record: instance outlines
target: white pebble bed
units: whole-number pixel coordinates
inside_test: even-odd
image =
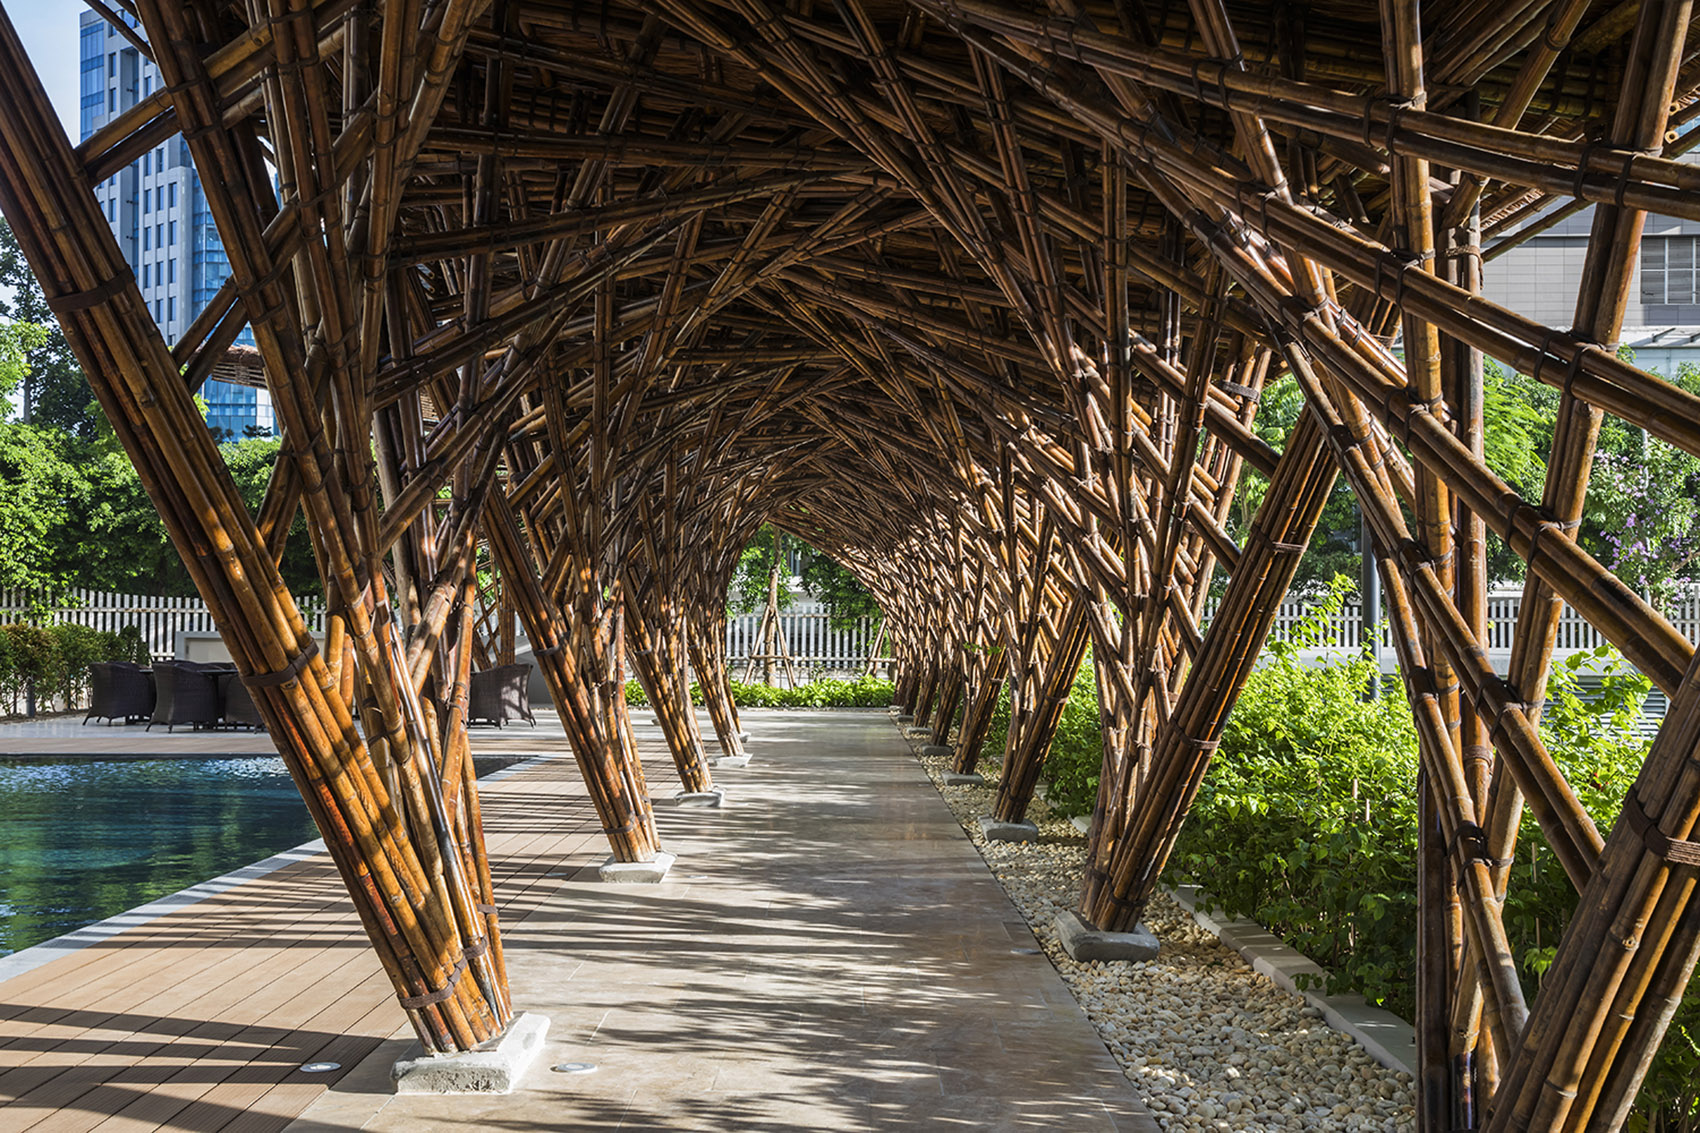
[[[949,757],[918,757],[1160,1125],[1166,1130],[1398,1132],[1415,1129],[1412,1076],[1380,1066],[1352,1038],[1330,1028],[1314,1009],[1260,975],[1165,895],[1158,894],[1143,919],[1162,944],[1158,958],[1147,962],[1075,962],[1061,949],[1052,926],[1056,914],[1076,907],[1081,890],[1085,840],[1068,820],[1051,815],[1043,800],[1035,798],[1028,815],[1045,838],[1039,843],[987,843],[976,820],[992,813],[997,767],[982,766],[986,786],[942,786]]]

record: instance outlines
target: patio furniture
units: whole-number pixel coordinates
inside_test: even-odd
[[[120,720],[126,723],[150,718],[155,706],[155,693],[150,673],[134,663],[112,662],[108,663],[94,663],[89,666],[91,705],[83,723],[92,718]]]
[[[510,720],[524,719],[536,727],[536,722],[529,705],[529,681],[531,669],[529,665],[515,664],[472,673],[469,691],[468,723],[491,722],[500,727]]]
[[[212,726],[220,720],[221,708],[217,677],[219,673],[233,671],[229,666],[213,666],[187,661],[160,661],[153,665],[158,697],[147,729],[158,723],[166,723],[169,732],[179,723]]]
[[[246,685],[237,672],[219,674],[218,679],[222,694],[223,707],[220,721],[228,725],[248,727],[257,730],[265,731],[265,723]]]

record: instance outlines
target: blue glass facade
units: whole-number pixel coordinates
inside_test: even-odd
[[[142,290],[143,299],[169,342],[181,337],[230,275],[230,265],[184,141],[173,137],[97,187],[97,196]],[[84,12],[80,23],[81,134],[86,138],[154,89],[159,80],[155,67],[93,12]],[[208,407],[208,426],[228,438],[239,439],[254,430],[269,434],[275,426],[269,396],[264,390],[209,380],[200,392]],[[253,346],[252,331],[244,328],[237,342]]]

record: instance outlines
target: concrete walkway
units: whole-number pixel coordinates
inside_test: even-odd
[[[39,1087],[35,1100],[0,1097],[0,1128],[281,1128],[309,1131],[470,1129],[829,1130],[979,1129],[1156,1130],[1122,1074],[986,868],[883,712],[745,713],[754,764],[719,776],[730,803],[721,811],[657,807],[663,841],[679,862],[664,884],[613,886],[595,880],[605,848],[556,727],[476,733],[477,750],[555,754],[483,788],[516,1004],[553,1020],[546,1051],[518,1093],[503,1097],[396,1097],[388,1091],[387,1067],[409,1042],[400,1014],[351,925],[335,924],[336,947],[316,949],[343,973],[317,1004],[315,983],[297,970],[286,1006],[301,1022],[243,1011],[245,1053],[214,1050],[225,1027],[196,1025],[197,997],[144,1009],[170,1013],[172,1032],[205,1035],[211,1046],[164,1051],[165,1059],[238,1060],[226,1088],[194,1066],[136,1065],[135,1033],[152,1025],[122,1014],[129,981],[114,972],[84,1033],[80,1016],[56,1014],[56,968],[73,965],[86,985],[104,962],[145,954],[135,929],[0,985],[12,1022],[0,1029],[0,1054],[26,1055],[26,1065],[63,1062],[94,1095],[53,1088],[45,1067],[21,1078]],[[280,882],[335,881],[326,867],[305,863],[221,894],[213,937],[198,945],[195,906],[163,917],[175,977],[193,989],[195,964],[223,960],[244,901],[277,917]],[[94,1040],[120,1043],[130,1121],[102,1125]],[[677,784],[654,727],[638,727],[653,794],[666,800]],[[338,1080],[308,1079],[293,1069],[319,1045],[350,1068]],[[267,1001],[268,971],[244,957],[245,984]],[[350,1046],[325,1027],[334,1017],[373,1037]],[[554,1064],[592,1062],[589,1074],[552,1073]],[[173,1083],[174,1101],[159,1098],[147,1083]],[[266,1096],[263,1117],[238,1099]],[[9,1126],[7,1108],[33,1121]],[[302,959],[273,948],[277,963]]]

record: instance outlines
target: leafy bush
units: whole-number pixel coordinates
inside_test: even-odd
[[[1047,786],[1047,801],[1052,810],[1069,817],[1089,814],[1096,802],[1102,762],[1102,730],[1093,663],[1088,658],[1077,674],[1042,771],[1042,777]]]
[[[1228,914],[1255,919],[1329,970],[1328,991],[1355,990],[1409,1019],[1414,1006],[1417,739],[1407,706],[1397,694],[1367,704],[1359,698],[1371,671],[1367,658],[1301,666],[1297,655],[1315,636],[1301,631],[1291,643],[1274,643],[1240,696],[1172,859],[1169,880],[1199,882]],[[1572,656],[1550,676],[1541,731],[1555,760],[1602,831],[1609,831],[1649,749],[1637,725],[1650,684],[1609,648]],[[1531,815],[1524,812],[1503,917],[1527,995],[1534,995],[1578,899]],[[1636,1131],[1700,1129],[1700,988],[1691,982],[1626,1127]],[[1316,631],[1333,610],[1327,601],[1313,615]],[[1596,687],[1583,690],[1583,670],[1599,673]]]
[[[890,703],[893,690],[891,682],[872,677],[864,677],[853,680],[820,679],[791,689],[757,683],[730,682],[734,701],[741,707],[776,708],[825,708],[884,707]],[[632,707],[645,707],[649,703],[638,681],[632,680],[626,684],[626,699]],[[700,688],[694,681],[690,687],[692,703],[701,706],[704,702]]]
[[[87,700],[90,664],[105,661],[124,661],[146,665],[150,654],[139,629],[132,624],[116,634],[69,623],[47,627],[19,623],[0,625],[0,711],[15,714],[21,710],[32,684],[38,700],[38,711],[49,706],[54,699],[60,699],[69,710],[80,706]]]
[[[1416,831],[1418,751],[1415,731],[1405,702],[1394,695],[1367,702],[1361,698],[1374,671],[1372,659],[1343,657],[1323,665],[1305,665],[1298,654],[1315,646],[1344,593],[1336,586],[1287,641],[1271,642],[1263,665],[1248,678],[1173,856],[1171,879],[1206,884],[1211,898],[1231,915],[1254,918],[1330,971],[1329,991],[1355,989],[1409,1018],[1414,1000],[1412,977],[1416,916]]]
[[[116,652],[118,647],[118,635],[78,625],[63,624],[50,627],[49,632],[54,639],[56,655],[55,678],[50,684],[38,684],[38,691],[60,697],[69,709],[82,703],[89,690],[89,664],[106,660]]]
[[[62,677],[59,660],[58,643],[51,631],[44,627],[15,623],[0,626],[0,636],[7,637],[9,644],[10,666],[0,677],[0,694],[13,714],[17,712],[31,683],[44,695],[59,684]]]

